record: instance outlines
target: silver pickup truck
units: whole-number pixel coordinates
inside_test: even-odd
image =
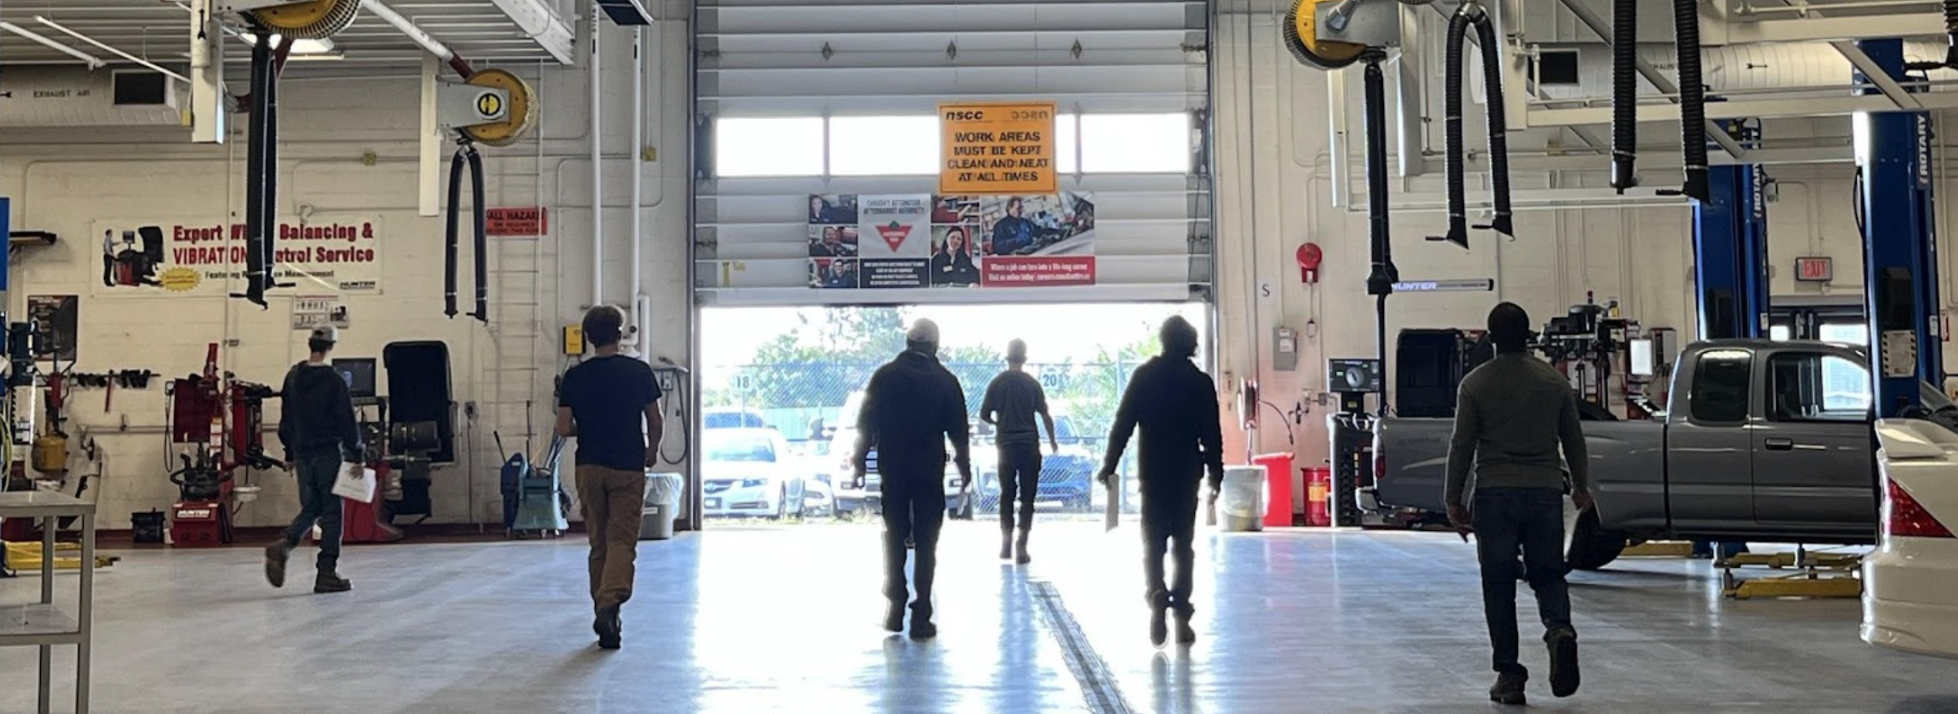
[[[1595,570],[1613,561],[1630,541],[1677,539],[1861,544],[1875,542],[1878,504],[1867,351],[1855,346],[1809,342],[1726,340],[1690,344],[1678,360],[1670,392],[1673,402],[1660,421],[1585,421],[1584,426],[1598,508],[1579,517],[1571,532],[1570,566]],[[1376,427],[1376,484],[1362,493],[1362,506],[1406,517],[1442,512],[1446,463],[1452,427],[1450,419],[1387,419]],[[1938,389],[1923,385],[1923,403],[1941,421],[1952,421],[1958,410]]]

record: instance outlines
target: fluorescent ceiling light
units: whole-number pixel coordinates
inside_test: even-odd
[[[108,45],[68,28],[45,17],[37,15],[35,19],[40,23],[100,49],[137,64],[184,82],[190,82],[187,76],[168,69],[149,61]]]
[[[293,42],[291,54],[295,56],[312,55],[326,55],[335,52],[335,46],[331,39],[300,39]],[[247,44],[255,46],[257,42],[257,35],[252,33],[239,33],[240,38]],[[272,34],[273,46],[283,45],[283,38],[277,34]]]
[[[76,58],[88,65],[92,69],[97,69],[107,65],[106,61],[69,46],[57,42],[45,36],[31,31],[9,22],[0,22],[0,30],[4,30]]]

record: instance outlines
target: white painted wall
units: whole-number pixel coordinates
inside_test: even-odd
[[[542,122],[532,139],[508,148],[483,148],[490,206],[546,206],[551,226],[547,238],[491,238],[491,326],[442,315],[443,218],[417,216],[416,166],[419,83],[412,69],[363,69],[349,63],[336,79],[291,79],[282,88],[281,217],[291,218],[301,210],[376,216],[385,226],[384,292],[350,298],[353,326],[344,332],[338,356],[379,356],[383,344],[404,340],[442,340],[450,345],[453,399],[477,407],[477,419],[458,419],[458,463],[435,472],[433,523],[495,523],[501,518],[494,430],[514,449],[524,442],[526,401],[540,448],[552,425],[552,379],[565,365],[556,348],[559,326],[576,322],[590,301],[592,267],[588,76],[582,68],[505,67],[536,83]],[[92,298],[88,286],[100,279],[99,236],[90,238],[91,221],[102,218],[205,216],[211,224],[243,220],[243,137],[227,147],[193,147],[183,131],[0,130],[0,194],[14,197],[13,228],[55,231],[62,243],[17,253],[9,314],[17,314],[29,294],[82,294],[79,372],[148,368],[170,377],[197,371],[209,342],[225,342],[223,366],[243,379],[278,385],[288,365],[305,358],[304,334],[289,329],[290,298],[274,299],[270,310],[216,297]],[[687,23],[670,20],[649,33],[647,145],[659,158],[644,167],[644,285],[653,302],[649,351],[688,364],[687,209],[688,175]],[[130,512],[167,508],[177,494],[165,477],[164,394],[160,382],[145,391],[119,390],[106,414],[101,390],[83,390],[72,399],[70,435],[86,430],[107,453],[102,478],[91,485],[107,528],[128,528]],[[630,305],[628,211],[631,34],[607,25],[605,48],[605,300]],[[238,514],[242,526],[276,525],[290,518],[296,506],[290,478],[278,472],[256,476],[265,496]],[[463,238],[462,310],[469,310],[471,248]],[[70,477],[97,469],[76,455]],[[279,454],[276,436],[267,435],[268,448]]]
[[[1257,375],[1265,398],[1286,409],[1325,385],[1325,358],[1374,355],[1374,301],[1364,293],[1369,257],[1365,206],[1334,207],[1326,73],[1297,63],[1278,39],[1283,3],[1248,0],[1232,3],[1216,29],[1219,253],[1220,369],[1229,386],[1244,376]],[[1473,234],[1471,251],[1422,239],[1445,233],[1445,213],[1396,211],[1392,216],[1394,258],[1404,279],[1495,278],[1498,291],[1490,294],[1398,294],[1389,299],[1388,342],[1404,327],[1478,327],[1497,300],[1514,301],[1541,323],[1594,292],[1600,303],[1613,298],[1647,327],[1673,327],[1690,336],[1694,332],[1690,210],[1682,206],[1517,212],[1517,240],[1499,243],[1488,231]],[[1779,202],[1769,206],[1774,295],[1861,294],[1861,248],[1849,207],[1854,165],[1838,164],[1813,169],[1773,171],[1783,183]],[[1296,450],[1300,465],[1324,464],[1327,448],[1323,408],[1316,407],[1303,425],[1281,427],[1267,409],[1256,451]],[[1302,330],[1298,371],[1281,373],[1271,369],[1271,331],[1280,324]],[[1607,186],[1602,159],[1597,173],[1515,174],[1515,188]],[[1837,281],[1830,285],[1797,284],[1792,278],[1794,259],[1809,254],[1835,257]],[[1848,119],[1769,123],[1770,135],[1848,136]],[[1327,255],[1318,286],[1303,287],[1292,253],[1307,240],[1319,244]],[[1358,65],[1351,76],[1354,192],[1364,191]],[[1949,263],[1958,220],[1946,199],[1939,207],[1942,260]],[[1560,138],[1527,131],[1510,135],[1512,154],[1541,151]],[[1439,176],[1394,183],[1394,194],[1440,192]],[[1657,187],[1679,182],[1671,171],[1645,171],[1647,183]],[[1245,454],[1246,434],[1227,434],[1233,457]],[[1677,128],[1646,124],[1646,136],[1676,136]],[[1479,146],[1480,120],[1471,118],[1467,128],[1471,147]],[[1440,146],[1439,100],[1435,99],[1432,147]],[[1952,269],[1943,272],[1945,300],[1953,300]],[[1480,176],[1469,175],[1470,194],[1486,192]],[[1950,197],[1948,169],[1940,192]]]

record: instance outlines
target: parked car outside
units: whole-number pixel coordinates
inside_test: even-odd
[[[806,503],[807,482],[797,470],[786,440],[774,429],[710,429],[703,436],[705,459],[703,465],[703,514],[709,517],[765,517],[778,519],[803,513]]]
[[[1058,414],[1054,416],[1059,452],[1051,452],[1044,439],[1042,444],[1043,462],[1039,482],[1039,501],[1044,502],[1057,502],[1067,511],[1090,511],[1098,485],[1093,480],[1099,457],[1084,446],[1084,438],[1077,432],[1074,420],[1068,415]],[[988,430],[987,442],[982,446],[974,442],[974,473],[977,480],[978,510],[991,513],[999,512],[1000,487],[996,451]]]
[[[703,430],[734,429],[762,429],[768,426],[760,413],[751,410],[731,409],[707,410],[703,415]]]

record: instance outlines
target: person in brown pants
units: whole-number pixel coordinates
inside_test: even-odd
[[[662,393],[648,363],[619,353],[624,317],[618,308],[602,305],[589,310],[582,322],[584,338],[593,346],[595,355],[568,370],[561,380],[555,433],[561,437],[576,437],[577,489],[590,544],[589,573],[595,616],[593,627],[602,649],[618,649],[621,645],[621,607],[632,595],[647,470],[656,467],[656,446],[663,436]]]

